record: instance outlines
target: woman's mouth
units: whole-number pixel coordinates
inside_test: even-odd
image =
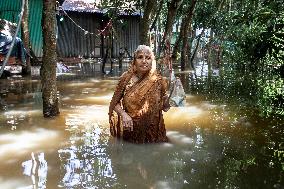
[[[142,65],[144,66],[140,66],[140,68],[145,69],[149,67],[146,65]]]

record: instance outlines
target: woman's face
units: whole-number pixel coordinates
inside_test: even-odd
[[[152,60],[151,53],[146,51],[139,51],[136,56],[135,63],[137,73],[141,73],[142,74],[150,71],[152,67]]]

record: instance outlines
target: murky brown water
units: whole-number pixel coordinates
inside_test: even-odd
[[[284,147],[283,132],[279,127],[273,127],[274,122],[253,117],[248,117],[245,113],[241,114],[227,105],[213,104],[198,96],[187,95],[187,102],[185,107],[173,108],[165,114],[167,134],[172,142],[161,144],[135,145],[120,141],[116,141],[109,136],[107,111],[110,99],[117,81],[116,78],[96,76],[100,74],[94,72],[86,78],[67,75],[62,77],[58,84],[61,116],[51,119],[43,119],[41,105],[40,81],[36,79],[22,78],[16,78],[0,81],[1,89],[0,93],[1,101],[0,128],[0,189],[23,189],[38,188],[43,189],[70,188],[116,188],[139,189],[224,188],[283,188],[283,170],[284,164],[282,159],[275,155],[275,150],[282,151],[279,147]]]

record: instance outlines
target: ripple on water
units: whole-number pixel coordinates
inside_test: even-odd
[[[192,138],[180,133],[181,132],[175,131],[169,131],[168,130],[167,135],[172,143],[176,144],[183,145],[193,144],[193,140]]]
[[[49,146],[51,146],[57,142],[59,134],[55,131],[53,131],[41,128],[36,128],[35,130],[27,131],[16,131],[12,133],[5,134],[1,134],[0,137],[0,159],[5,159],[11,157],[16,157],[27,152],[40,147],[43,148]]]

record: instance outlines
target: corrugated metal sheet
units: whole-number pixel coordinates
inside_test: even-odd
[[[42,31],[41,27],[42,7],[42,0],[29,0],[29,9],[30,7],[29,16],[29,26],[31,45],[34,52],[36,56],[41,57],[42,55]],[[21,0],[0,0],[0,18],[2,18],[15,23],[18,23],[19,16],[21,8]]]
[[[121,21],[124,23],[118,24],[113,28],[115,28],[114,33],[113,50],[114,56],[119,56],[119,53],[120,49],[127,49],[130,54],[132,55],[132,54],[139,44],[139,17],[132,17],[128,16],[130,17],[126,17]]]
[[[29,12],[29,28],[30,36],[31,46],[34,52],[37,57],[42,57],[43,55],[43,42],[42,31],[41,22],[42,14],[43,4],[42,0],[29,0],[30,11]]]
[[[0,18],[14,23],[18,23],[19,16],[21,7],[21,0],[11,0],[13,1],[5,0],[0,0]],[[20,37],[20,34],[19,35]]]
[[[67,17],[66,16],[62,22],[58,21],[58,32],[57,51],[59,57],[82,57],[86,58],[97,57],[101,57],[101,40],[100,36],[95,35],[87,34],[82,30]],[[99,18],[94,15],[96,14],[85,13],[81,13],[69,12],[68,14],[72,20],[73,20],[80,26],[86,30],[93,33],[97,34],[101,28]]]
[[[71,21],[66,15],[63,22],[58,22],[58,32],[57,51],[59,57],[82,57],[86,58],[101,57],[103,56],[102,45],[104,46],[104,52],[105,52],[107,40],[102,38],[101,36],[86,34],[77,26],[80,26],[86,30],[93,33],[98,34],[103,29],[102,24],[103,16],[100,14],[89,13],[73,12],[68,12],[69,17],[76,22],[76,24]],[[116,30],[113,41],[113,56],[118,58],[119,54],[120,48],[127,49],[130,54],[135,50],[139,43],[139,17],[129,17],[131,16],[123,18],[125,23],[123,26],[115,26]]]

